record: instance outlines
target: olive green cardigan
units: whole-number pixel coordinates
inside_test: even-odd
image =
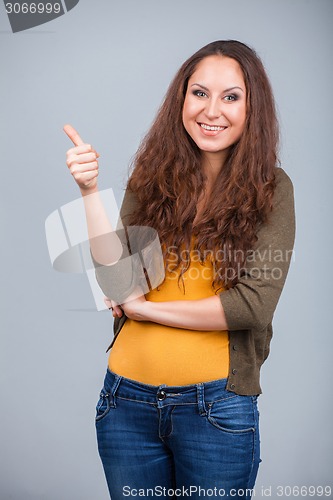
[[[295,236],[295,220],[293,186],[291,180],[282,168],[276,168],[276,179],[277,183],[273,199],[273,209],[267,222],[261,225],[257,233],[258,239],[252,251],[248,256],[245,266],[245,271],[235,286],[219,294],[228,325],[230,345],[230,360],[227,390],[242,395],[259,395],[261,391],[259,376],[261,366],[268,356],[273,331],[272,326],[273,315],[285,282],[291,260]],[[121,265],[106,267],[100,266],[93,258],[97,280],[104,293],[111,298],[112,292],[110,288],[110,281],[120,283],[128,290],[131,284],[130,269]],[[136,199],[130,191],[126,190],[120,213],[122,224],[126,227],[128,215],[136,209]],[[115,340],[127,318],[124,314],[123,317],[114,319],[114,339],[108,350],[112,347]]]

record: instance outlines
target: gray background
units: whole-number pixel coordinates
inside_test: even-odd
[[[238,39],[254,47],[263,59],[273,85],[281,122],[282,140],[281,155],[282,165],[294,182],[297,216],[297,237],[294,261],[274,319],[274,336],[270,358],[262,369],[261,424],[262,462],[256,486],[256,497],[261,497],[261,487],[273,487],[269,496],[277,499],[276,486],[332,485],[332,322],[331,318],[332,182],[332,0],[168,0],[81,1],[73,10],[52,22],[25,32],[12,34],[4,8],[0,4],[1,82],[1,332],[1,457],[0,470],[1,500],[107,500],[108,493],[96,446],[94,423],[95,407],[107,364],[106,348],[111,338],[112,319],[108,312],[97,312],[86,276],[54,272],[50,264],[44,233],[44,220],[54,210],[79,196],[79,192],[65,165],[65,153],[71,143],[62,131],[64,123],[71,123],[100,153],[100,188],[113,187],[117,200],[121,201],[129,162],[153,118],[171,79],[183,60],[206,43],[218,39]]]

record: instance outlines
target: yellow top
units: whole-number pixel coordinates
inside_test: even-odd
[[[228,331],[205,331],[193,330],[171,327],[152,322],[127,319],[118,336],[110,352],[108,363],[110,370],[120,375],[146,384],[157,385],[163,384],[172,385],[185,385],[214,380],[228,377],[229,369],[229,336]],[[178,271],[166,271],[166,280],[157,288],[145,295],[147,300],[156,302],[180,300],[195,300],[215,295],[211,285],[213,280],[213,265],[209,260],[202,265],[191,251],[191,266],[183,275],[185,294],[181,281],[178,287]]]

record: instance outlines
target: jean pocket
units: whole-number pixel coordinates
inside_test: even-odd
[[[97,401],[96,409],[96,413],[95,420],[96,422],[100,420],[106,416],[109,412],[111,407],[110,408],[109,392],[103,387],[100,393],[98,403]]]
[[[255,415],[256,409],[256,404],[252,396],[244,396],[237,395],[210,403],[208,405],[207,419],[212,425],[221,430],[230,433],[236,434],[251,433],[255,432],[257,420]]]

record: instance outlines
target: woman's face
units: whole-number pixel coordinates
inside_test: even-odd
[[[231,146],[239,140],[244,128],[246,116],[246,89],[242,71],[237,61],[226,56],[214,55],[205,58],[200,62],[189,80],[183,107],[183,123],[186,130],[198,147],[210,158],[224,161]]]

